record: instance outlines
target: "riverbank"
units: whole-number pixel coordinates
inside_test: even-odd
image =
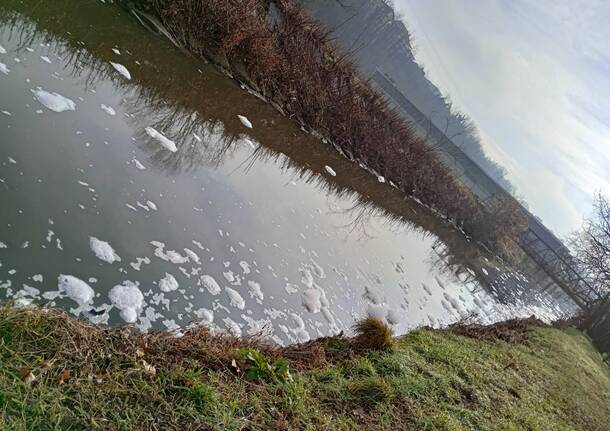
[[[386,346],[366,344],[373,338],[330,337],[298,346],[276,348],[256,339],[240,340],[212,334],[204,328],[186,333],[181,339],[161,334],[145,335],[134,330],[93,326],[55,310],[0,308],[0,428],[15,430],[93,429],[114,430],[162,430],[371,429],[457,430],[468,429],[521,430],[606,430],[610,422],[610,372],[586,337],[572,329],[561,330],[519,322],[483,330],[437,331],[424,328],[393,340],[392,350],[374,350]]]
[[[484,206],[444,163],[428,141],[417,134],[413,125],[409,123],[366,81],[360,77],[348,56],[335,50],[329,38],[329,33],[307,14],[302,7],[289,0],[249,0],[245,1],[189,0],[137,0],[136,4],[161,20],[164,30],[174,42],[196,55],[215,63],[228,74],[256,91],[283,113],[334,146],[347,157],[363,165],[380,177],[380,181],[388,181],[408,195],[414,197],[463,229],[476,240],[487,245],[496,253],[515,262],[521,257],[516,242],[527,225],[527,219],[513,199],[502,197]]]

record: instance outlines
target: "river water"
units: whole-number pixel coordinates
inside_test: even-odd
[[[562,293],[542,288],[522,274],[505,272],[481,254],[465,237],[423,208],[303,130],[235,82],[141,26],[133,14],[108,3],[92,0],[4,1],[0,7],[0,301],[57,305],[94,322],[111,324],[134,323],[143,329],[177,329],[202,322],[238,335],[265,333],[280,343],[297,342],[349,329],[355,320],[367,313],[388,319],[399,333],[420,325],[440,326],[474,314],[483,322],[533,314],[549,320],[572,308]]]

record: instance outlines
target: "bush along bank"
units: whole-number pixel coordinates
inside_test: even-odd
[[[510,251],[527,225],[527,219],[512,199],[500,198],[485,208],[442,161],[429,142],[417,135],[413,126],[388,104],[387,100],[360,77],[346,56],[336,51],[329,40],[329,34],[298,5],[291,0],[136,0],[137,7],[157,16],[176,42],[194,54],[212,61],[232,76],[256,90],[281,111],[334,145],[348,157],[379,173],[407,194],[418,199],[461,227],[476,240],[485,244],[504,257],[510,257]]]
[[[610,423],[610,371],[585,336],[576,330],[534,326],[536,322],[513,321],[490,327],[454,327],[444,330],[421,329],[394,339],[386,326],[370,319],[357,325],[355,338],[329,337],[290,347],[274,347],[259,339],[237,339],[211,333],[206,327],[188,331],[180,339],[165,333],[143,334],[131,328],[111,328],[91,325],[56,310],[33,308],[0,307],[0,430],[183,430],[428,430],[607,430]]]

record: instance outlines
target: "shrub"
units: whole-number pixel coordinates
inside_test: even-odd
[[[355,341],[357,346],[363,349],[370,350],[392,350],[393,346],[393,336],[392,329],[385,322],[373,317],[368,317],[359,321],[353,326],[356,333]]]

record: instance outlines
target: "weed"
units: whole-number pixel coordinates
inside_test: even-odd
[[[292,377],[289,371],[289,366],[287,361],[281,357],[272,362],[270,362],[265,356],[257,350],[249,348],[241,348],[239,351],[240,357],[246,361],[246,375],[249,379],[254,381],[265,380],[274,380],[282,382],[291,381]]]
[[[215,402],[216,398],[214,390],[211,386],[202,383],[196,382],[188,390],[188,395],[192,402],[199,406],[206,406],[211,404]]]

